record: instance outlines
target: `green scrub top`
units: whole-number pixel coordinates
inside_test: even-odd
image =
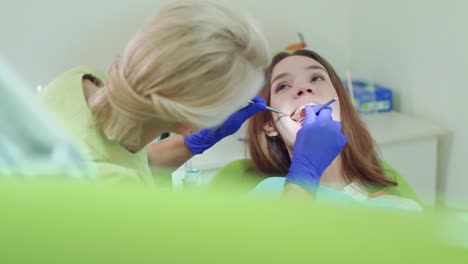
[[[75,140],[78,146],[89,163],[98,181],[104,181],[108,183],[133,183],[154,184],[154,182],[148,160],[147,148],[145,147],[137,153],[130,152],[117,142],[107,139],[98,125],[90,110],[86,101],[83,89],[82,80],[85,75],[90,75],[104,83],[106,82],[106,76],[99,70],[93,67],[87,66],[82,66],[70,70],[59,76],[45,87],[39,96],[41,100],[57,117]]]

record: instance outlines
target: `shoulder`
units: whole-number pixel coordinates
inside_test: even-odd
[[[276,197],[279,198],[283,192],[285,181],[285,177],[269,177],[259,182],[255,187],[249,194],[256,196],[270,197],[272,198]]]
[[[89,162],[94,169],[98,181],[109,183],[137,183],[152,184],[154,183],[150,169],[147,160],[146,148],[137,153],[129,153],[116,142],[106,140],[106,139],[96,134],[94,135],[90,134],[83,138],[83,151]]]
[[[423,205],[421,200],[413,188],[401,174],[394,168],[388,163],[382,160],[381,163],[384,170],[384,175],[388,178],[397,182],[398,185],[393,187],[385,187],[380,190],[386,193],[386,194],[394,196],[412,200],[416,202],[421,205]]]
[[[377,197],[378,198],[371,199],[380,204],[386,205],[387,206],[391,208],[407,210],[408,211],[414,211],[419,212],[423,211],[423,207],[417,202],[416,201],[411,199],[393,195],[384,195]]]
[[[55,90],[59,88],[63,90],[67,87],[74,86],[80,84],[83,76],[87,75],[91,75],[98,79],[104,83],[107,81],[105,76],[102,71],[95,67],[91,66],[80,66],[71,69],[59,75],[46,85],[43,92],[40,93],[40,96],[47,95],[51,91]]]
[[[141,184],[143,183],[140,177],[136,173],[135,171],[129,168],[110,163],[104,162],[91,162],[91,165],[94,170],[95,174],[95,180],[99,182],[104,182],[107,184]]]
[[[70,69],[59,76],[58,78],[62,78],[79,76],[81,77],[87,74],[93,75],[94,76],[102,80],[102,81],[106,81],[106,76],[101,70],[96,67],[88,65],[81,65],[83,66],[78,66]]]
[[[73,134],[81,134],[83,129],[89,126],[93,118],[92,117],[85,99],[82,80],[83,76],[88,74],[94,76],[97,78],[103,78],[101,71],[94,67],[90,66],[80,66],[67,71],[58,76],[44,88],[44,90],[39,93],[39,99],[55,116],[57,118],[63,122],[65,126],[70,128]]]
[[[214,191],[222,189],[242,193],[247,193],[253,189],[257,184],[263,180],[266,176],[259,173],[253,168],[252,160],[248,159],[240,159],[232,161],[225,165],[218,171],[209,185],[209,189]]]

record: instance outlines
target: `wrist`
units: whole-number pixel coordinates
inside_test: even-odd
[[[211,129],[205,129],[200,131],[189,136],[185,136],[183,137],[186,144],[189,150],[194,154],[201,154],[206,150],[210,148],[215,144],[218,142],[214,139],[213,132],[212,133]]]
[[[321,173],[319,173],[313,166],[307,165],[309,166],[304,166],[304,164],[299,164],[293,161],[288,171],[286,178],[286,183],[292,183],[300,186],[307,191],[311,193],[315,193],[318,188],[320,184]]]
[[[287,176],[285,183],[285,185],[296,185],[300,187],[307,192],[311,194],[315,194],[316,193],[319,186],[319,181],[313,181],[305,180],[294,178],[289,178],[289,180]]]

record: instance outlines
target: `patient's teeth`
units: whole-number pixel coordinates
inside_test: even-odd
[[[316,104],[310,103],[310,104],[306,104],[302,106],[295,110],[291,116],[292,117],[290,118],[296,122],[302,122],[305,118],[305,107],[306,105],[310,105],[312,106]]]

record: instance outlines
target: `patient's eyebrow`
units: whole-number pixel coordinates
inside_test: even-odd
[[[309,69],[316,70],[321,70],[327,73],[327,71],[320,65],[310,65],[312,66],[308,66],[304,69],[309,70]],[[291,73],[285,72],[277,75],[272,79],[271,83],[273,83],[277,80],[289,75],[291,75]]]
[[[277,80],[282,78],[288,75],[289,75],[291,74],[286,72],[284,73],[279,74],[272,79],[271,83],[273,83]]]
[[[325,71],[323,72],[327,72],[322,66],[318,65],[312,65],[305,68],[305,69],[320,70]]]

